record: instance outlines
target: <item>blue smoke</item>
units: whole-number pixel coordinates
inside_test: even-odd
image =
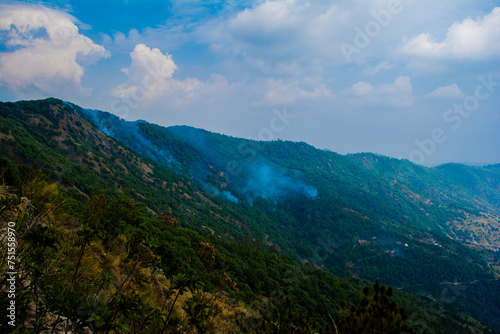
[[[259,197],[270,202],[275,202],[294,195],[302,195],[312,199],[317,198],[318,194],[317,188],[303,182],[277,166],[272,166],[261,157],[254,161],[243,160],[239,162],[243,173],[239,177],[235,177],[227,182],[240,196],[245,198],[252,205],[254,200]],[[174,171],[181,172],[181,165],[169,150],[154,143],[144,135],[139,124],[144,121],[129,122],[111,114],[96,110],[77,108],[69,102],[65,103],[87,120],[92,123],[102,132],[120,141],[156,162],[170,166]],[[218,143],[213,141],[206,137],[204,131],[183,126],[167,128],[169,132],[190,145],[200,152],[199,160],[189,161],[189,173],[195,180],[203,185],[208,192],[232,202],[238,204],[239,200],[234,194],[227,190],[221,190],[207,183],[208,165],[216,166],[219,170],[223,170],[226,162],[232,158],[228,152],[225,156],[218,156],[213,152],[226,152],[220,148]]]
[[[159,147],[155,145],[141,133],[141,130],[137,124],[142,121],[128,122],[116,116],[96,110],[86,109],[81,108],[79,114],[95,125],[98,129],[100,131],[111,137],[121,141],[135,150],[143,154],[154,161],[158,163],[168,164],[172,167],[179,167],[180,165],[173,156],[167,149]],[[65,103],[78,112],[71,103]]]
[[[260,162],[254,164],[249,167],[249,177],[244,188],[242,190],[248,202],[252,205],[254,199],[260,197],[269,201],[275,202],[293,194],[300,194],[313,199],[317,198],[318,194],[317,188],[306,184],[299,180],[294,180],[282,170],[278,168],[265,163]]]
[[[215,187],[211,185],[207,184],[208,185],[205,185],[206,190],[207,190],[214,195],[221,197],[234,203],[238,204],[239,202],[238,198],[233,195],[230,191],[225,190],[221,191]]]

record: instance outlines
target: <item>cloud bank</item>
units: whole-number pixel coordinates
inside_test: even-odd
[[[442,98],[447,99],[457,99],[465,97],[465,94],[460,89],[457,85],[456,83],[449,84],[451,85],[440,87],[438,88],[426,95],[425,94],[425,98],[434,98],[438,99]]]
[[[407,54],[423,57],[450,59],[484,59],[499,55],[500,51],[500,7],[495,7],[491,13],[475,20],[469,17],[460,22],[456,22],[451,25],[448,30],[445,38],[440,42],[436,41],[430,33],[423,33],[413,38],[403,46],[403,52]]]
[[[95,44],[92,40],[79,33],[79,28],[75,25],[77,19],[64,12],[41,6],[22,4],[24,5],[0,5],[0,31],[8,39],[2,41],[7,52],[0,52],[0,84],[15,90],[23,90],[30,87],[34,87],[41,92],[51,94],[60,89],[65,89],[68,85],[72,88],[83,92],[81,85],[82,78],[84,74],[84,65],[89,65],[103,58],[108,58],[110,54],[103,46]]]

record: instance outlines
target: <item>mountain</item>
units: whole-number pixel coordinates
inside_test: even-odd
[[[331,152],[318,150],[305,143],[281,142],[259,142],[228,137],[189,127],[174,127],[166,128],[144,122],[125,122],[110,114],[77,108],[83,117],[97,125],[98,129],[156,161],[191,177],[214,193],[234,202],[244,201],[252,206],[254,199],[259,198],[272,202],[295,195],[303,195],[310,200],[318,199],[318,192],[331,203],[348,202],[349,209],[371,218],[379,218],[431,230],[464,241],[454,233],[454,227],[447,224],[453,220],[466,217],[473,220],[484,218],[483,213],[491,214],[496,221],[500,213],[500,166],[472,167],[456,164],[448,164],[432,168],[426,168],[411,163],[373,154],[359,154],[344,156]],[[483,231],[464,227],[471,243],[480,243],[495,250],[499,245],[498,224],[492,223],[491,228]],[[491,235],[487,246],[483,239],[487,233]]]
[[[101,189],[125,191],[131,199],[146,203],[146,210],[152,214],[171,211],[182,227],[212,235],[221,240],[252,243],[259,249],[285,254],[296,262],[343,277],[354,277],[380,282],[420,297],[431,305],[425,319],[415,308],[409,318],[414,324],[429,327],[446,309],[447,314],[467,314],[493,328],[500,328],[499,242],[500,234],[500,165],[479,167],[451,164],[430,168],[374,154],[340,155],[331,151],[319,150],[307,144],[281,141],[261,142],[230,137],[188,127],[163,127],[142,121],[128,122],[108,113],[86,109],[54,99],[0,104],[0,151],[13,162],[40,169],[53,180],[57,180],[70,197],[83,201]],[[256,281],[265,273],[245,273]]]

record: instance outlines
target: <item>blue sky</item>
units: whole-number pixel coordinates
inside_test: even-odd
[[[38,99],[51,96],[74,102],[83,107],[109,111],[129,120],[142,119],[165,126],[183,124],[244,138],[304,141],[317,147],[342,153],[373,152],[428,165],[450,162],[500,163],[500,1],[427,1],[405,0],[345,1],[182,1],[144,0],[49,0],[45,1],[0,1],[0,100]]]

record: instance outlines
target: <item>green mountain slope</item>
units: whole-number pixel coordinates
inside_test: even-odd
[[[342,156],[332,152],[319,150],[304,143],[281,142],[258,142],[229,137],[187,127],[166,128],[144,122],[125,122],[110,114],[87,110],[53,99],[43,101],[4,103],[0,106],[0,148],[4,154],[18,163],[28,164],[41,169],[53,179],[58,180],[74,198],[84,199],[99,188],[110,189],[128,189],[132,198],[146,203],[149,210],[157,213],[172,210],[183,226],[236,240],[255,239],[258,244],[288,255],[298,263],[306,263],[341,276],[352,276],[381,282],[421,296],[428,296],[440,306],[455,307],[496,328],[500,327],[500,287],[491,262],[499,261],[492,249],[499,246],[494,233],[498,232],[500,170],[499,166],[479,167],[452,165],[429,168],[372,154]],[[466,247],[465,242],[481,249]]]

